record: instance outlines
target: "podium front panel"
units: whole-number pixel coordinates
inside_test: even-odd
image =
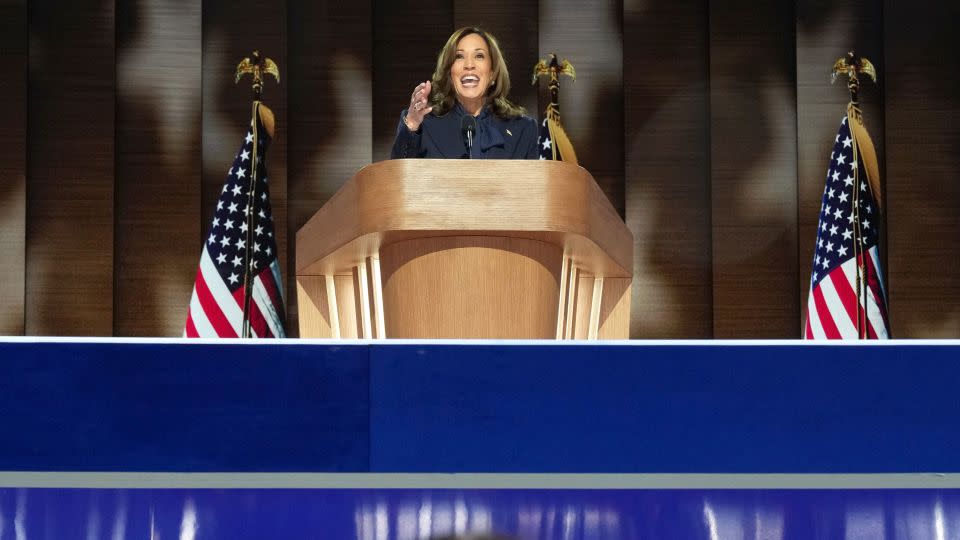
[[[381,247],[380,256],[383,278],[386,333],[389,338],[555,338],[562,252],[558,246],[539,241],[519,238],[478,236],[445,236],[405,240]]]

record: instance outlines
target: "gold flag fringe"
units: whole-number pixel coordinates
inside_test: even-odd
[[[572,144],[564,129],[560,120],[559,112],[553,106],[548,106],[547,115],[547,124],[550,137],[553,143],[552,150],[552,156],[554,160],[562,159],[562,161],[578,165],[577,157]]]
[[[883,209],[883,200],[881,190],[881,181],[876,150],[864,124],[862,112],[854,103],[850,102],[847,109],[848,124],[853,135],[861,163],[862,169],[866,172],[868,184],[877,205],[882,212]],[[856,155],[853,159],[858,159]]]
[[[275,116],[271,109],[262,103],[259,108],[260,118],[268,135],[272,138],[275,136]]]

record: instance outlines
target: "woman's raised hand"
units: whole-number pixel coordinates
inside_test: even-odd
[[[404,122],[409,130],[414,131],[418,130],[425,116],[432,111],[432,106],[428,106],[428,101],[431,89],[431,81],[426,81],[417,85],[412,94],[409,107]]]

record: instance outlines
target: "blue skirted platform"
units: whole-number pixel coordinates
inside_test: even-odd
[[[737,538],[849,538],[851,531],[881,531],[879,538],[915,538],[918,530],[960,529],[960,391],[960,342],[902,342],[828,345],[793,342],[644,342],[559,344],[552,342],[207,342],[172,340],[37,340],[10,338],[0,342],[0,539],[11,535],[18,514],[42,537],[64,537],[59,527],[89,527],[95,506],[100,536],[112,539],[121,508],[127,525],[180,528],[190,514],[203,538],[305,537],[409,539],[470,530],[496,530],[527,538],[725,538],[728,530]]]

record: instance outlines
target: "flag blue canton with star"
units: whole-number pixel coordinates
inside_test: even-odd
[[[248,226],[246,222],[251,174],[251,155],[253,135],[248,132],[245,141],[235,159],[222,189],[206,246],[220,274],[232,292],[243,286],[243,268]],[[260,136],[256,179],[254,193],[252,249],[252,267],[255,274],[266,268],[277,259],[275,238],[266,172],[266,160],[263,152],[270,141],[263,132]]]
[[[822,200],[811,285],[815,285],[831,271],[854,256],[854,244],[855,228],[853,208],[855,200],[860,210],[861,229],[860,234],[863,252],[878,245],[879,221],[875,203],[866,181],[861,176],[858,191],[855,191],[854,171],[859,166],[853,155],[853,140],[845,117],[835,141]]]
[[[547,120],[547,118],[544,118],[541,123],[538,139],[539,157],[540,160],[553,160],[552,139],[551,141]]]

